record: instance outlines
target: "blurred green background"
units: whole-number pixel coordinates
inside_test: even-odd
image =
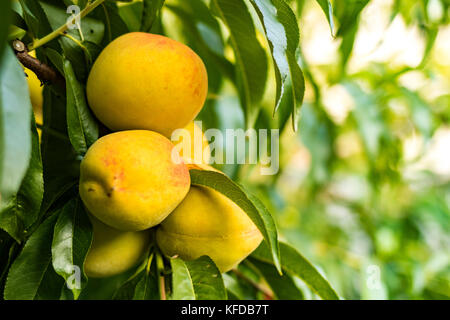
[[[305,103],[302,107],[298,134],[294,134],[290,127],[283,131],[281,146],[281,170],[277,176],[263,180],[255,179],[254,184],[276,217],[282,235],[323,270],[339,294],[348,299],[450,299],[450,28],[448,24],[449,1],[399,1],[379,0],[370,2],[361,13],[352,50],[347,49],[346,40],[354,35],[334,38],[319,6],[314,1],[303,1],[298,9],[304,70],[307,82]],[[346,1],[334,1],[335,9],[346,5]]]

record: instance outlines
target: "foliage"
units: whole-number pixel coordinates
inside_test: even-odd
[[[9,30],[9,34],[0,33],[0,297],[6,299],[306,299],[450,299],[450,197],[449,177],[429,169],[415,169],[439,133],[447,131],[450,114],[449,64],[442,61],[435,48],[448,31],[449,2],[442,0],[429,1],[395,0],[382,8],[373,1],[238,0],[92,1],[21,0],[0,2],[0,30]],[[209,97],[199,117],[208,129],[268,128],[281,130],[280,169],[275,176],[258,175],[260,164],[233,164],[217,165],[228,177],[213,171],[191,170],[192,184],[212,187],[230,198],[246,212],[264,235],[264,243],[235,270],[221,274],[210,258],[205,256],[193,261],[164,257],[156,246],[152,246],[142,264],[122,275],[107,279],[88,279],[81,268],[81,286],[70,290],[66,284],[77,265],[82,266],[92,241],[92,229],[78,195],[79,164],[87,149],[97,138],[108,132],[91,113],[85,97],[85,84],[90,69],[100,51],[115,38],[132,30],[164,34],[189,45],[201,56],[208,70]],[[357,63],[359,45],[368,35],[365,21],[371,9],[387,12],[387,29],[399,22],[410,28],[417,28],[424,45],[418,63],[394,63],[388,59],[371,59],[361,67]],[[40,144],[22,69],[11,49],[11,41],[17,38],[34,48],[39,59],[59,72],[65,78],[66,88],[44,84],[44,119]],[[83,18],[78,29],[69,29],[46,42],[41,40],[66,23],[66,7],[76,3],[82,10],[94,4],[99,4]],[[318,62],[309,45],[313,28],[319,29],[325,25],[327,30],[320,40],[335,46],[331,59]],[[412,160],[404,151],[411,138],[422,141],[422,148]],[[346,109],[343,116],[335,110],[340,107]],[[418,77],[423,85],[411,84]]]

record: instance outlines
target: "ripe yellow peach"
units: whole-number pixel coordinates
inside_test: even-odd
[[[133,32],[121,36],[114,40],[102,51],[91,69],[87,83],[87,96],[89,105],[98,119],[113,131],[136,129],[145,129],[158,132],[168,137],[176,128],[182,128],[192,121],[202,108],[206,98],[207,90],[207,76],[206,69],[200,57],[187,46],[172,39],[160,35],[138,32]]]
[[[172,141],[175,145],[183,159],[186,164],[206,164],[210,162],[211,154],[209,146],[209,142],[204,135],[200,127],[194,122],[190,122],[188,125],[181,130],[176,130],[172,133],[171,137]]]
[[[94,278],[107,277],[119,274],[127,270],[136,265],[139,261],[143,259],[150,242],[150,238],[149,231],[142,231],[134,232],[117,230],[106,225],[91,215],[89,217],[92,223],[93,229],[93,241],[85,261],[84,269],[87,275]]]
[[[41,86],[41,82],[38,78],[35,73],[27,68],[23,68],[27,76],[27,80],[29,88],[31,102],[36,119],[36,123],[41,124],[43,123],[43,87]],[[32,51],[28,54],[36,58],[35,51]]]
[[[168,256],[179,255],[182,259],[189,260],[195,259],[203,255],[208,255],[217,265],[221,272],[225,272],[233,268],[249,255],[252,251],[256,249],[262,240],[262,235],[246,213],[233,202],[222,194],[207,187],[192,186],[187,196],[181,203],[161,224],[157,230],[156,237],[158,245],[164,254]]]
[[[89,211],[97,218],[106,224],[119,230],[136,231],[147,229],[160,223],[185,197],[190,187],[190,178],[188,170],[181,158],[172,152],[174,146],[167,138],[156,132],[144,130],[132,130],[113,133],[102,137],[89,148],[80,166],[80,182],[79,189],[81,198]]]

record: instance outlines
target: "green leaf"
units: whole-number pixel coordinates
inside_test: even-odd
[[[261,45],[257,40],[255,27],[251,16],[243,0],[211,0],[211,11],[219,17],[229,30],[230,36],[230,42],[234,50],[237,80],[236,80],[242,107],[244,111],[246,119],[246,127],[251,128],[256,120],[260,108],[259,103],[264,93],[265,86],[267,75],[267,60],[265,52]]]
[[[11,1],[9,0],[2,0],[4,1],[0,1],[0,60],[1,58],[3,53],[3,49],[5,45],[9,30],[8,27],[12,18],[13,12],[11,8]]]
[[[53,277],[54,271],[51,265],[51,249],[53,230],[56,221],[57,215],[53,215],[44,221],[28,240],[19,256],[14,262],[9,272],[5,287],[4,294],[5,299],[10,300],[31,300],[43,297],[55,296],[59,298],[61,291],[61,286],[55,285],[55,281],[48,281],[48,279],[56,279]]]
[[[333,8],[331,3],[330,0],[316,0],[322,9],[328,21],[330,28],[331,34],[334,38],[335,30],[333,14]]]
[[[172,281],[173,291],[172,300],[227,300],[227,295],[221,274],[219,270],[212,260],[208,256],[203,256],[195,260],[189,261],[184,261],[179,258],[172,258],[170,261],[172,268]]]
[[[349,58],[352,51],[358,27],[359,21],[359,16],[361,12],[370,0],[352,0],[343,2],[337,1],[333,4],[335,5],[334,10],[335,13],[340,25],[336,35],[343,38],[340,46],[341,58],[341,67],[343,71],[349,59]]]
[[[189,270],[185,262],[179,258],[175,258],[170,260],[172,271],[172,300],[196,300],[193,281],[190,274]]]
[[[227,300],[227,295],[221,274],[219,270],[212,260],[207,256],[202,256],[195,260],[185,262],[191,275],[197,300]]]
[[[27,31],[28,29],[28,28],[25,21],[20,14],[15,11],[14,12],[14,7],[11,14],[12,16],[12,20],[11,24],[23,30],[23,31]]]
[[[335,291],[324,277],[318,272],[314,266],[295,249],[287,244],[280,242],[281,259],[281,263],[283,270],[300,278],[316,293],[323,299],[330,300],[338,300],[339,298]],[[266,243],[262,243],[252,254],[251,257],[269,263],[273,261],[269,250],[267,247]]]
[[[0,292],[3,292],[6,280],[7,275],[10,267],[16,257],[19,250],[19,246],[17,242],[6,232],[0,229]],[[0,295],[0,300],[3,298],[1,293]]]
[[[156,260],[153,259],[154,255],[153,252],[149,258],[144,261],[137,269],[137,271],[120,286],[115,292],[112,299],[119,300],[160,300],[159,285],[159,279],[157,269]]]
[[[279,247],[278,246],[278,236],[276,226],[272,216],[260,200],[247,191],[244,191],[242,186],[240,186],[234,182],[224,174],[214,171],[200,170],[190,169],[191,184],[211,188],[223,194],[238,205],[250,218],[255,224],[262,234],[269,248],[277,269],[281,272]]]
[[[273,265],[256,259],[250,258],[251,264],[258,269],[258,270],[271,288],[277,299],[282,300],[303,300],[304,298],[302,291],[297,287],[292,277],[288,274],[284,274],[280,276],[276,269]]]
[[[90,13],[90,16],[95,18],[103,22],[105,27],[105,35],[101,44],[102,46],[106,46],[111,41],[125,33],[129,32],[127,24],[123,21],[121,17],[116,3],[111,1],[105,1],[98,7]]]
[[[80,160],[77,155],[71,144],[67,134],[66,106],[66,102],[64,98],[59,96],[46,85],[43,91],[43,104],[44,126],[41,139],[42,157],[44,172],[44,197],[41,210],[42,213],[46,213],[49,208],[65,193],[71,189],[78,182],[79,176],[79,168]]]
[[[349,0],[345,1],[334,1],[335,6],[334,10],[340,25],[338,31],[337,36],[342,36],[350,30],[356,25],[358,24],[359,15],[364,8],[369,2],[371,0]]]
[[[200,1],[180,2],[177,7],[167,4],[164,7],[175,13],[181,21],[183,25],[183,31],[190,47],[199,55],[205,63],[208,74],[208,87],[210,92],[217,92],[220,87],[222,74],[226,76],[233,81],[235,80],[235,74],[234,67],[225,57],[224,50],[225,46],[221,29],[218,21],[211,13],[206,4]]]
[[[62,299],[62,294],[68,291],[66,284],[63,278],[58,275],[50,265],[46,270],[43,276],[42,280],[36,293],[35,300],[53,300]]]
[[[338,20],[340,25],[336,35],[343,38],[340,46],[341,58],[341,66],[343,70],[345,67],[352,51],[358,27],[360,14],[364,7],[368,4],[369,0],[350,0],[346,1],[334,1],[334,11]]]
[[[69,29],[55,41],[49,42],[59,44],[61,48],[57,51],[62,53],[67,59],[71,61],[72,65],[76,66],[75,71],[77,78],[81,81],[86,81],[89,70],[100,50],[97,46],[101,44],[104,37],[105,27],[102,22],[92,17],[92,14],[80,20],[79,28]],[[54,30],[66,23],[69,17],[65,8],[61,8],[41,1],[40,3],[51,26]]]
[[[148,264],[150,264],[150,268],[147,267],[142,273],[142,275],[136,285],[133,296],[133,300],[160,300],[159,283],[159,279],[157,271],[156,262],[150,257]]]
[[[152,28],[152,26],[161,10],[161,9],[164,4],[164,0],[143,0],[143,7],[142,18],[141,22],[140,31],[145,32],[150,32]]]
[[[0,63],[0,210],[17,192],[26,173],[28,167],[31,154],[31,136],[30,131],[31,109],[32,111],[28,88],[23,69],[14,55],[11,49],[7,48],[2,56]]]
[[[143,6],[143,2],[137,1],[133,1],[135,2],[125,3],[121,4],[118,8],[118,12],[120,16],[123,21],[127,26],[130,32],[135,32],[140,31],[142,16]]]
[[[67,107],[67,123],[69,138],[74,148],[78,154],[85,154],[90,145],[94,143],[97,140],[99,133],[98,125],[87,104],[85,95],[85,91],[83,87],[76,78],[70,60],[64,60],[64,70],[66,81]]]
[[[45,14],[39,2],[35,0],[19,0],[22,10],[22,15],[27,25],[29,30],[34,38],[37,38],[43,36],[47,33],[51,31]]]
[[[115,292],[113,296],[114,301],[115,300],[131,300],[133,299],[137,284],[139,283],[144,276],[145,272],[146,271],[141,271],[139,274],[134,276],[123,283]]]
[[[34,118],[31,120],[32,142],[32,154],[28,169],[18,192],[6,206],[4,210],[0,212],[0,227],[8,231],[17,241],[21,242],[26,235],[26,230],[38,219],[44,190],[43,181],[43,169],[40,149],[39,138],[36,128]]]
[[[52,246],[52,261],[54,270],[60,275],[69,283],[70,279],[79,272],[80,279],[80,283],[75,283],[72,289],[73,294],[75,299],[77,299],[81,291],[85,286],[87,282],[87,277],[84,272],[84,263],[92,241],[92,227],[81,201],[78,197],[69,201],[63,208],[55,225]]]
[[[224,282],[225,286],[227,290],[228,298],[231,300],[244,300],[247,298],[245,294],[245,290],[243,290],[242,285],[245,283],[237,281],[234,277],[227,273],[225,273],[222,275]]]
[[[283,0],[250,0],[253,6],[257,12],[265,31],[266,37],[269,43],[275,68],[277,88],[276,93],[276,101],[274,110],[274,114],[278,109],[284,96],[289,95],[289,99],[293,128],[296,132],[298,120],[298,113],[303,101],[305,89],[305,83],[302,70],[296,60],[296,54],[299,44],[299,33],[296,16],[287,3]]]

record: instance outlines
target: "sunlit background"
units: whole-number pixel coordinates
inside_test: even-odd
[[[311,73],[306,92],[306,104],[302,110],[299,136],[286,129],[283,136],[283,170],[275,181],[276,189],[265,188],[268,202],[273,208],[285,236],[322,268],[339,293],[345,298],[386,299],[450,298],[450,130],[449,126],[450,106],[450,28],[447,24],[437,27],[435,38],[422,24],[437,25],[447,14],[439,1],[429,1],[424,9],[422,1],[401,1],[377,0],[369,3],[362,13],[353,48],[344,71],[340,70],[342,63],[341,39],[333,39],[328,25],[319,6],[313,1],[306,1],[299,21],[304,61]],[[312,80],[319,86],[320,96],[314,96]],[[373,277],[379,277],[379,285],[373,285]],[[423,13],[428,15],[428,22],[424,21]],[[399,12],[394,15],[400,2]]]
[[[283,238],[293,244],[320,268],[340,295],[346,299],[397,299],[450,298],[450,126],[450,28],[447,22],[449,13],[442,1],[403,1],[377,0],[371,2],[362,10],[352,49],[346,44],[352,31],[343,36],[337,35],[338,19],[333,32],[317,1],[290,1],[299,18],[301,51],[299,56],[306,78],[306,97],[301,112],[299,129],[296,134],[288,124],[282,132],[280,161],[281,169],[277,176],[261,176],[257,166],[222,166],[223,170],[258,193],[275,216]],[[239,108],[237,94],[225,82],[218,94],[210,94],[208,109],[200,115],[210,127],[243,128],[243,117]],[[275,84],[269,81],[264,100],[268,107],[259,119],[260,127],[276,127],[277,119],[271,117]],[[164,32],[175,38],[183,39],[182,26],[173,13],[164,9],[163,20],[174,24]],[[339,8],[345,6],[346,1],[334,1],[335,15],[340,16]],[[315,295],[305,289],[311,299]]]

